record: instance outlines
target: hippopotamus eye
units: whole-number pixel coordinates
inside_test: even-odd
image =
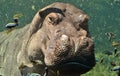
[[[48,17],[48,22],[52,24],[53,25],[59,24],[58,23],[58,19],[57,19],[53,17]]]
[[[48,22],[52,24],[53,25],[55,25],[59,23],[62,19],[62,18],[61,14],[57,13],[50,13],[48,17]]]
[[[57,21],[56,20],[54,17],[48,17],[48,21],[53,24]]]

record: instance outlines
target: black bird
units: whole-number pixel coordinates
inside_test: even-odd
[[[112,55],[112,52],[107,50],[102,52],[107,55]]]
[[[9,23],[4,26],[9,29],[16,27],[17,25],[18,27],[18,18],[14,18],[14,22],[13,23]]]
[[[117,53],[117,48],[114,48],[114,55],[118,54]]]
[[[115,66],[117,67],[114,67],[110,70],[113,71],[118,71],[117,75],[118,74],[117,76],[120,76],[120,66]]]
[[[112,68],[111,71],[119,71],[120,70],[120,66],[116,66]]]

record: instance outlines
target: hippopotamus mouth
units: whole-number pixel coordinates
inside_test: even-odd
[[[79,60],[69,60],[64,62],[63,62],[57,65],[59,69],[62,69],[66,70],[71,69],[78,69],[83,67],[86,68],[90,69],[93,68],[89,66],[80,62]]]
[[[54,72],[54,70],[59,71],[60,74],[69,74],[67,75],[74,74],[79,74],[79,75],[89,70],[93,68],[92,67],[88,65],[83,63],[79,60],[75,59],[71,60],[73,59],[69,59],[69,60],[64,61],[54,66],[50,67],[49,68],[53,70]],[[86,70],[87,68],[88,70]]]
[[[75,61],[69,61],[65,62],[58,66],[61,68],[61,67],[64,68],[78,68],[82,67],[87,68],[93,68],[91,67],[86,65],[81,63],[82,62],[77,61],[73,60]]]

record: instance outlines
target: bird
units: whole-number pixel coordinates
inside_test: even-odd
[[[116,55],[118,50],[116,49],[118,48],[114,48],[114,55]]]
[[[117,76],[120,76],[120,66],[116,66],[112,68],[111,71],[118,71]]]
[[[13,23],[9,23],[4,26],[9,29],[16,27],[17,25],[18,27],[18,18],[14,18],[13,20],[15,21]]]
[[[103,51],[103,53],[109,56],[110,55],[112,55],[112,52],[107,50],[105,51]]]
[[[120,66],[116,66],[112,68],[111,71],[119,71],[120,70]]]

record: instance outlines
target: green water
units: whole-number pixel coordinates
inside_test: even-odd
[[[23,27],[26,24],[30,23],[33,17],[37,11],[41,8],[45,7],[45,6],[54,2],[66,2],[72,4],[81,9],[90,16],[89,25],[90,32],[92,37],[95,42],[95,50],[98,51],[110,50],[112,51],[114,47],[111,46],[111,42],[114,41],[120,42],[120,32],[119,34],[120,26],[120,1],[118,0],[0,0],[0,31],[2,31],[6,29],[5,26],[7,23],[13,21],[12,19],[15,14],[22,14],[23,16],[19,18],[19,27]],[[110,41],[109,41],[107,36],[104,34],[107,32],[112,32],[115,36],[115,38]],[[34,6],[34,10],[33,8]]]

